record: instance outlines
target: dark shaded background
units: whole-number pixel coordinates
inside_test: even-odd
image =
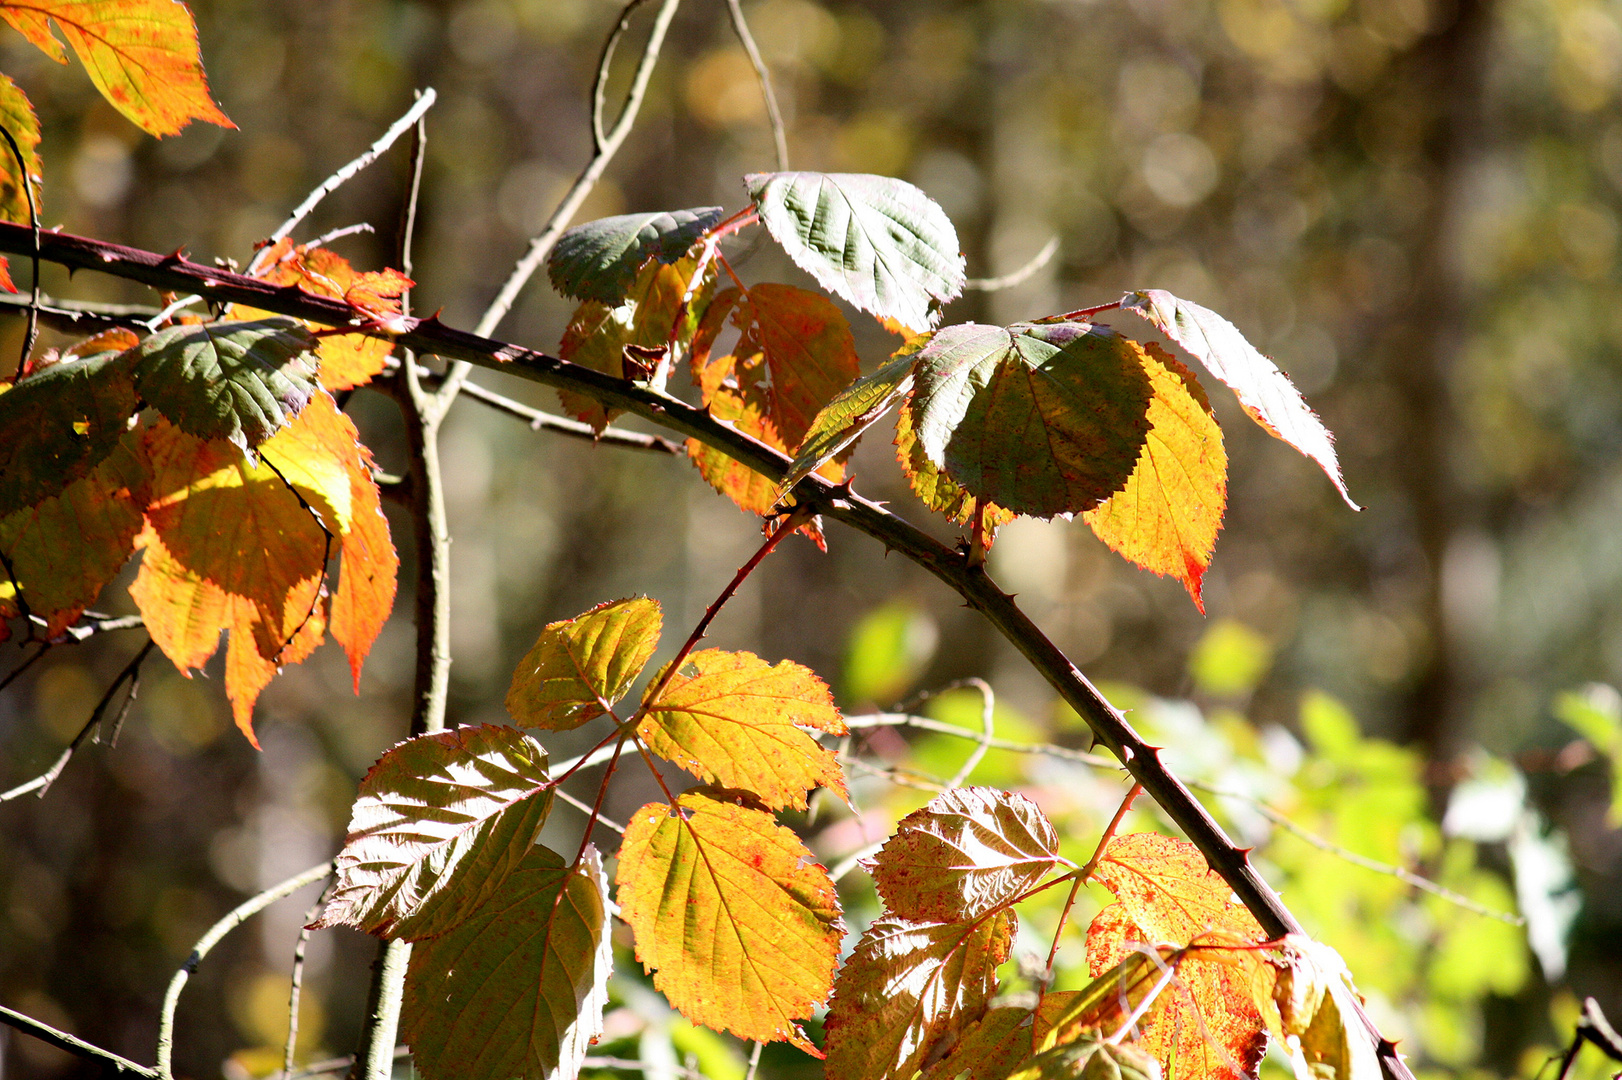
[[[1555,768],[1572,732],[1551,719],[1551,696],[1590,681],[1622,681],[1622,299],[1616,262],[1622,185],[1622,6],[1600,0],[870,0],[765,0],[745,6],[777,81],[796,167],[895,174],[924,187],[956,220],[972,276],[1011,271],[1057,233],[1061,255],[1023,286],[954,303],[948,319],[1006,322],[1114,299],[1126,288],[1162,287],[1223,312],[1291,374],[1337,436],[1357,516],[1312,466],[1219,401],[1232,467],[1228,519],[1205,590],[1210,616],[1240,619],[1277,645],[1279,661],[1248,707],[1253,719],[1292,723],[1301,691],[1320,687],[1348,702],[1369,731],[1426,748],[1437,793],[1465,774],[1473,744],[1522,761],[1548,817],[1568,830],[1585,900],[1573,941],[1569,987],[1622,1008],[1622,837],[1605,827],[1606,763]],[[212,88],[239,132],[197,126],[161,143],[141,135],[99,98],[78,67],[59,68],[7,30],[0,61],[42,113],[46,223],[138,246],[245,260],[297,200],[407,108],[413,87],[435,86],[417,267],[419,307],[470,327],[589,151],[585,98],[601,41],[619,6],[602,0],[285,0],[272,4],[206,0],[195,5]],[[117,749],[91,747],[47,797],[0,807],[0,1000],[145,1062],[164,985],[202,930],[244,896],[332,853],[359,775],[407,727],[412,632],[404,593],[353,697],[335,646],[272,683],[257,711],[262,754],[233,732],[218,675],[187,681],[155,658]],[[443,437],[454,537],[452,722],[501,722],[509,671],[544,623],[636,591],[661,599],[671,628],[691,623],[756,543],[757,528],[679,461],[539,435],[464,400]],[[911,566],[834,525],[827,557],[796,541],[768,564],[718,621],[714,643],[799,660],[838,682],[852,623],[892,596],[913,603],[939,635],[923,685],[983,674],[1014,707],[1047,718],[1053,695],[980,620]],[[758,89],[718,0],[686,0],[632,137],[581,216],[743,201],[741,174],[773,165]],[[1019,522],[998,540],[992,568],[1089,675],[1187,695],[1186,653],[1206,625],[1178,586],[1122,563],[1078,524]],[[196,977],[180,1012],[179,1071],[212,1078],[233,1051],[280,1043],[291,941],[309,897],[300,896],[227,941]],[[0,785],[20,782],[50,762],[141,639],[132,633],[54,653],[0,697]],[[315,937],[306,1022],[312,1045],[347,1053],[357,1029],[370,943],[335,931]],[[363,268],[381,267],[392,249],[406,164],[400,148],[327,201],[300,235],[367,220],[380,231],[335,245]],[[1514,1074],[1549,991],[1534,984],[1521,1002],[1490,1002],[1489,1072]],[[541,283],[528,292],[499,335],[551,350],[570,309]],[[857,453],[858,488],[922,522],[881,436]],[[385,467],[399,469],[403,444],[392,404],[363,391],[350,406]],[[45,270],[50,293],[148,304],[152,297],[119,281]],[[16,1036],[3,1045],[5,1076],[50,1076],[79,1066]],[[738,264],[749,278],[804,279],[765,248]],[[857,341],[869,371],[894,341],[860,317]],[[554,410],[551,394],[482,374],[505,392]],[[9,319],[0,351],[10,364],[21,329]],[[622,51],[619,87],[641,45],[635,33]],[[102,606],[126,612],[125,577]]]

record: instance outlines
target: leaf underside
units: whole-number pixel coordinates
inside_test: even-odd
[[[578,300],[595,300],[611,307],[621,303],[640,267],[651,258],[668,265],[676,262],[724,215],[720,206],[663,212],[628,214],[596,220],[573,227],[561,235],[548,258],[548,274],[556,291]]]

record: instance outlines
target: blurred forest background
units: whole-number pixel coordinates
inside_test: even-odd
[[[1267,799],[1319,834],[1529,916],[1529,933],[1459,909],[1287,837],[1237,804],[1219,805],[1311,928],[1345,953],[1380,1019],[1427,1074],[1530,1076],[1570,1030],[1582,995],[1622,1015],[1622,847],[1608,773],[1621,743],[1622,554],[1622,3],[1602,0],[761,0],[743,5],[777,84],[794,167],[893,174],[921,186],[956,221],[972,276],[1008,273],[1057,235],[1059,256],[1021,286],[952,304],[949,321],[1009,322],[1117,299],[1126,288],[1162,287],[1225,314],[1291,375],[1336,435],[1357,515],[1310,464],[1218,402],[1231,460],[1230,506],[1200,616],[1181,589],[1115,558],[1080,523],[1020,521],[1002,531],[990,564],[1072,659],[1167,743],[1184,773]],[[295,202],[433,86],[415,305],[470,327],[590,152],[587,92],[618,2],[596,0],[199,0],[194,5],[213,91],[240,131],[197,125],[163,142],[146,138],[102,101],[78,67],[57,67],[15,33],[0,32],[0,63],[41,110],[45,223],[142,247],[245,261]],[[355,695],[336,647],[281,675],[260,699],[257,753],[233,730],[218,676],[187,681],[154,656],[117,747],[89,747],[48,794],[0,806],[0,1001],[146,1062],[162,988],[203,931],[240,899],[335,852],[359,776],[408,725],[413,637],[406,591]],[[690,625],[758,542],[758,528],[679,460],[539,434],[464,397],[443,437],[454,536],[452,722],[507,722],[501,703],[513,666],[545,623],[634,592],[660,598],[672,628]],[[826,556],[795,540],[769,561],[717,622],[715,644],[810,664],[857,713],[969,675],[990,680],[1004,737],[1087,745],[1050,691],[984,623],[913,566],[833,524]],[[685,0],[631,138],[580,216],[744,202],[741,174],[773,168],[772,141],[753,72],[718,0]],[[240,1080],[279,1068],[292,945],[314,889],[271,909],[204,962],[180,1010],[179,1072]],[[140,642],[136,631],[56,650],[0,696],[0,788],[47,766]],[[343,930],[313,938],[300,1059],[347,1054],[357,1034],[372,943]],[[995,753],[975,779],[1039,792],[1085,857],[1123,789],[1116,777]],[[378,227],[334,246],[366,270],[389,261],[407,171],[404,144],[325,203],[301,237],[360,221]],[[712,1076],[742,1075],[736,1046],[668,1023],[640,984],[622,978],[610,1033],[653,1064],[690,1057]],[[855,456],[857,489],[947,537],[908,493],[881,427]],[[883,832],[928,794],[857,787],[867,816],[810,830],[829,865],[859,845],[849,821]],[[554,350],[571,307],[538,281],[497,335]],[[388,470],[404,461],[398,417],[387,398],[361,391],[348,407]],[[69,1076],[86,1065],[0,1029],[0,1076]],[[950,776],[969,744],[893,737],[875,747],[889,763]],[[51,295],[151,304],[132,284],[45,269]],[[733,258],[746,280],[805,280],[767,249]],[[866,317],[853,319],[866,371],[896,346]],[[481,372],[479,380],[552,411],[552,394]],[[615,66],[612,102],[640,51],[646,11]],[[977,723],[974,699],[941,698],[934,715]],[[769,1054],[768,1075],[817,1075],[813,1062]],[[14,364],[20,319],[1,326],[0,356]],[[608,807],[619,818],[640,801],[634,783]],[[129,612],[125,575],[101,609]],[[872,904],[848,878],[852,925]],[[1062,954],[1079,970],[1079,931]],[[0,671],[26,655],[5,644]]]

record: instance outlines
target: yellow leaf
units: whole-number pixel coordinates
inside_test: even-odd
[[[605,603],[578,617],[549,624],[517,667],[504,704],[521,725],[567,731],[605,713],[621,698],[657,648],[663,618],[657,601],[639,597]]]

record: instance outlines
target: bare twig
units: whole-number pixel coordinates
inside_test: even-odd
[[[996,277],[967,279],[964,284],[964,290],[969,291],[993,292],[1012,288],[1026,281],[1048,264],[1059,249],[1059,237],[1053,236],[1034,257],[1023,266],[1010,273]]]
[[[0,1022],[84,1059],[99,1062],[106,1071],[118,1076],[128,1075],[151,1078],[161,1076],[157,1071],[139,1065],[121,1056],[98,1047],[13,1010],[0,1006]]]
[[[560,787],[554,789],[556,796],[565,803],[587,815],[589,820],[593,815],[595,808],[576,798]],[[626,832],[625,827],[602,815],[599,808],[595,814],[595,822],[604,825],[622,836]]]
[[[246,900],[213,925],[197,943],[187,960],[170,981],[160,1012],[157,1049],[156,1076],[172,1077],[171,1068],[175,1014],[180,994],[200,963],[217,943],[232,930],[268,906],[328,876],[333,870],[333,862],[327,861],[306,870]]]
[[[28,309],[37,311],[42,324],[67,333],[89,333],[112,328],[124,328],[140,331],[145,329],[145,323],[157,310],[145,305],[106,304],[49,297],[42,297],[40,305],[34,305],[29,297],[0,292],[0,309]]]
[[[999,738],[986,738],[980,733],[954,725],[924,717],[898,713],[879,713],[845,717],[847,726],[853,730],[880,727],[892,727],[905,726],[980,742],[990,748],[1047,756],[1100,768],[1119,769],[1121,765],[1110,757],[1050,744],[1018,742]]]
[[[744,1080],[755,1080],[758,1070],[764,1043],[757,1041],[753,1043]]]
[[[29,174],[24,156],[16,139],[7,127],[0,125],[0,130],[14,159],[29,211],[29,219],[34,243],[31,255],[33,276],[29,306],[29,319],[17,370],[18,378],[28,373],[32,351],[37,338],[41,297],[39,245],[40,241],[39,212],[32,179]]]
[[[311,926],[327,902],[333,887],[329,885],[306,912],[301,924],[300,931],[295,944],[290,987],[288,1033],[284,1047],[283,1075],[292,1074],[299,1028],[299,1018],[306,949],[312,933]]]
[[[1613,1060],[1622,1062],[1622,1039],[1608,1021],[1594,997],[1586,997],[1584,1003],[1583,1014],[1576,1026],[1571,1044],[1563,1057],[1557,1080],[1568,1080],[1578,1054],[1584,1042],[1589,1042]]]
[[[323,247],[338,239],[353,235],[375,233],[375,229],[370,223],[360,222],[345,226],[336,228],[310,241],[308,247]],[[403,272],[409,277],[409,273],[402,268]]]
[[[867,859],[876,854],[884,845],[888,841],[880,840],[867,844],[840,861],[829,871],[830,879],[837,882],[856,869]]]
[[[144,618],[139,614],[115,617],[86,612],[81,617],[85,620],[67,628],[58,638],[51,639],[53,644],[64,643],[70,639],[75,642],[81,642],[101,633],[129,629],[139,629],[145,626]]]
[[[731,24],[755,71],[767,112],[773,136],[777,170],[781,172],[790,170],[785,126],[767,67],[749,28],[742,9],[740,0],[727,0]]]
[[[956,773],[947,783],[948,788],[962,787],[984,758],[995,735],[994,722],[995,700],[991,687],[982,679],[972,678],[965,681],[965,685],[972,686],[980,692],[982,699],[982,709],[981,714],[982,730],[974,748]]]

